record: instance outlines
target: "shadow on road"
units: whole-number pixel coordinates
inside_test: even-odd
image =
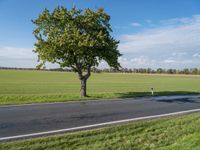
[[[182,95],[180,96],[189,95],[200,94],[200,92],[181,91],[161,91],[159,92],[155,92],[154,94],[155,98],[150,99],[154,101],[155,101],[171,103],[175,102],[178,103],[200,103],[200,99],[199,98],[191,97],[193,98],[183,97],[178,97],[179,94],[179,96]],[[126,98],[139,97],[148,96],[152,96],[150,92],[129,92],[125,93],[115,93],[120,96],[118,97],[120,98]],[[175,96],[172,98],[167,97],[163,98],[165,97],[161,98],[156,97],[158,96]]]
[[[174,99],[158,99],[160,100],[155,99],[155,101],[161,102],[174,103],[200,103],[200,98],[176,98]],[[153,98],[152,100],[154,100]]]

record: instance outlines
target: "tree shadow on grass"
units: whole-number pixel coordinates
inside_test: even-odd
[[[183,91],[160,91],[158,92],[154,92],[154,96],[165,96],[180,95],[187,95],[200,94],[200,92]],[[116,93],[114,94],[118,95],[119,98],[126,98],[137,97],[152,96],[151,93],[152,92],[128,92],[124,93]]]
[[[177,97],[177,98],[175,97],[172,99],[165,97],[167,98],[158,98],[158,96],[178,96],[191,95],[195,95],[200,94],[200,92],[183,91],[162,91],[158,92],[154,92],[154,96],[152,96],[150,92],[135,92],[119,93],[115,93],[117,94],[119,98],[126,98],[143,97],[156,97],[151,99],[151,100],[155,101],[171,103],[175,102],[180,103],[200,103],[199,99],[195,98],[193,98]]]

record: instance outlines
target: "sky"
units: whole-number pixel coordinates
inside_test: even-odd
[[[104,6],[106,14],[107,12],[111,17],[110,23],[113,30],[112,35],[115,39],[120,40],[119,51],[124,55],[118,59],[122,66],[122,67],[131,68],[167,68],[174,68],[178,69],[189,68],[200,68],[200,0],[117,0],[44,0],[40,1],[32,0],[0,0],[0,66],[9,67],[35,67],[37,64],[37,55],[31,51],[34,49],[35,38],[32,33],[35,27],[31,21],[32,19],[36,19],[41,12],[46,8],[52,10],[59,5],[61,5],[69,9],[75,5],[79,8],[87,8],[96,9]],[[59,67],[57,65],[47,64],[47,68]],[[104,61],[100,65],[101,68],[108,67]]]

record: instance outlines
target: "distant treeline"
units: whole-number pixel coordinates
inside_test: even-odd
[[[67,72],[71,72],[74,70],[70,69],[64,68],[66,69],[60,68],[55,68],[49,69],[43,68],[45,69],[30,68],[24,68],[10,67],[0,67],[0,70],[36,70],[49,71],[56,71]]]
[[[176,69],[166,69],[160,68],[156,69],[146,68],[136,68],[138,69],[134,68],[133,69],[129,68],[123,68],[119,70],[107,69],[99,69],[93,68],[93,72],[113,72],[130,73],[137,73],[154,74],[189,74],[200,75],[200,69],[196,68],[192,68]]]
[[[120,70],[116,70],[111,68],[109,69],[105,68],[105,69],[92,68],[91,71],[95,73],[100,73],[104,72],[109,73],[137,73],[154,74],[185,74],[200,75],[200,69],[198,68],[194,68],[176,69],[166,69],[160,68],[156,69],[146,68],[128,68],[121,68]],[[71,72],[74,70],[67,68],[54,68],[52,69],[42,69],[40,70],[47,71],[54,71],[67,72]],[[40,69],[32,68],[23,68],[5,67],[0,67],[0,69],[17,70],[38,70]]]

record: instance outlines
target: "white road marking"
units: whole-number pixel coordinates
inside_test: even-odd
[[[48,131],[35,133],[29,134],[20,135],[14,136],[4,137],[0,138],[0,141],[8,140],[12,140],[17,139],[29,137],[40,136],[50,134],[60,133],[63,132],[79,130],[92,128],[97,127],[99,127],[109,125],[121,123],[124,123],[134,121],[142,120],[147,119],[151,119],[156,118],[169,116],[183,114],[189,113],[196,112],[200,111],[200,109],[192,109],[194,110],[189,110],[177,112],[170,113],[157,115],[141,117],[128,119],[121,120],[108,122],[96,124],[89,125],[77,127],[70,128],[57,130]]]

